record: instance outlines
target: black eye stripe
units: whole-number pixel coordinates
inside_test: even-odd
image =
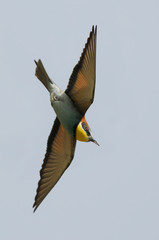
[[[86,124],[85,123],[85,122],[80,123],[82,124],[82,127],[86,132],[89,137],[91,135],[89,130]]]

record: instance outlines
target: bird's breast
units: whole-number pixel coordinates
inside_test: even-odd
[[[59,120],[66,130],[73,136],[75,135],[75,132],[76,128],[82,117],[81,113],[77,110],[71,99],[70,99],[66,93],[62,93],[61,95],[58,95],[54,93],[55,94],[51,94],[51,104],[54,109],[57,116]]]

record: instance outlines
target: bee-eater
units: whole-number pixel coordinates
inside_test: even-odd
[[[40,177],[33,207],[35,211],[50,191],[55,185],[70,164],[73,158],[76,144],[76,140],[87,142],[91,141],[99,145],[93,137],[89,126],[85,118],[85,113],[94,100],[96,69],[96,45],[97,27],[93,26],[82,53],[79,61],[74,68],[69,80],[69,82],[66,90],[62,91],[49,77],[40,59],[36,62],[36,70],[35,75],[40,80],[50,93],[50,98],[51,104],[56,114],[57,115],[47,143],[47,148],[46,152],[40,173]]]

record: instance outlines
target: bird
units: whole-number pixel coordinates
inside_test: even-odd
[[[99,146],[98,142],[93,138],[91,130],[86,120],[85,115],[87,110],[93,102],[94,98],[96,77],[96,52],[97,30],[97,26],[93,26],[79,60],[75,66],[70,77],[67,87],[65,91],[61,90],[54,81],[52,81],[47,73],[41,60],[35,61],[36,66],[35,75],[47,89],[50,94],[50,102],[56,114],[56,117],[50,134],[47,143],[46,153],[43,162],[40,172],[40,177],[33,206],[34,213],[41,203],[58,181],[69,166],[73,159],[77,140],[84,142],[93,142]]]

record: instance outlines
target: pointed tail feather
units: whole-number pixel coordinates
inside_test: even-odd
[[[35,63],[37,67],[36,68],[35,75],[43,84],[47,89],[49,91],[50,91],[52,87],[51,88],[51,84],[53,84],[53,83],[49,77],[43,65],[41,60],[39,58],[38,62],[34,60]]]

